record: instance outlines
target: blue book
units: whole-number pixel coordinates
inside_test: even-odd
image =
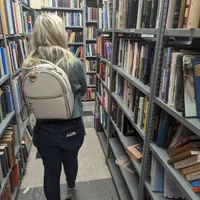
[[[197,114],[199,118],[200,121],[200,57],[193,59],[192,62],[194,74],[195,93],[196,97],[197,110]]]
[[[191,183],[193,187],[195,187],[200,186],[200,180],[195,180],[197,181],[192,181]]]
[[[8,114],[12,112],[11,109],[10,99],[8,90],[6,88],[2,88],[2,92],[3,90],[5,100],[6,112]]]
[[[172,49],[170,46],[167,50],[167,60],[165,70],[165,75],[164,79],[165,77],[164,90],[164,99],[163,99],[165,103],[167,103],[168,97],[169,82],[170,76],[169,78],[170,74],[171,58]]]
[[[18,101],[19,112],[20,111],[21,113],[22,109],[20,97],[20,93],[19,88],[17,80],[15,83],[15,87]]]
[[[157,159],[153,156],[152,155],[151,170],[151,190],[154,192],[163,192],[164,190],[164,169]]]
[[[4,152],[0,152],[0,158],[1,166],[2,170],[3,178],[6,178],[7,174],[7,171],[5,157]]]
[[[118,96],[122,97],[123,93],[123,79],[120,75],[118,78]]]
[[[157,138],[156,143],[157,146],[160,147],[164,145],[168,132],[169,129],[172,123],[173,117],[167,113],[165,111],[163,119],[161,123],[160,129],[159,129]]]
[[[8,90],[10,102],[11,108],[11,112],[15,111],[14,110],[14,107],[12,95],[11,91],[10,86],[6,86],[9,88]]]
[[[0,48],[1,52],[2,61],[4,73],[6,75],[8,75],[7,65],[6,61],[5,48],[2,47]]]
[[[108,29],[108,19],[107,15],[108,17],[107,13],[107,9],[108,9],[107,5],[105,5],[105,14],[104,12],[105,16],[105,22],[104,20],[105,25],[105,29]]]

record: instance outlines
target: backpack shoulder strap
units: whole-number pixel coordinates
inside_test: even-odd
[[[64,59],[64,57],[60,58],[55,64],[57,66],[59,66]]]

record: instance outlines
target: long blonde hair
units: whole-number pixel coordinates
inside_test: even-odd
[[[75,58],[71,52],[67,50],[67,35],[64,24],[63,25],[62,19],[54,14],[42,14],[36,19],[33,30],[29,46],[29,51],[28,55],[23,64],[23,67],[28,67],[34,63],[41,59],[43,59],[47,60],[51,62],[56,62],[62,58],[66,60],[67,60],[68,64],[72,64]]]

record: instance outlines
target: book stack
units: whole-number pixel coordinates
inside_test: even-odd
[[[77,58],[82,58],[83,60],[84,56],[84,50],[83,46],[75,47],[77,46],[72,46],[68,47],[68,50],[72,52]]]
[[[95,56],[96,54],[97,44],[86,44],[86,56]]]
[[[107,59],[107,60],[111,60],[112,51],[112,47],[111,40],[110,36],[99,36],[97,40],[97,44],[98,48],[97,49],[97,54]]]
[[[11,40],[7,40],[8,53],[6,55],[5,53],[5,49],[3,48],[1,48],[2,52],[2,63],[3,63],[8,67],[10,67],[11,74],[13,74],[17,72],[19,72],[19,70],[22,66],[22,64],[27,55],[28,51],[27,44],[27,40],[23,38],[17,38],[19,39]],[[5,56],[9,55],[8,56],[8,57]]]
[[[61,7],[76,8],[82,8],[82,0],[70,0],[66,1],[60,0],[41,0],[41,5],[44,7]]]
[[[135,169],[130,159],[125,155],[122,156],[115,161],[115,163],[130,173],[133,174],[135,173]]]
[[[198,53],[187,51],[180,50],[178,51],[170,47],[164,50],[162,72],[162,76],[160,86],[159,98],[163,100],[168,106],[173,107],[178,111],[182,113],[183,117],[196,117],[199,115],[197,109],[198,102],[196,96],[198,96],[198,82],[194,82],[194,78],[199,77],[194,75],[194,68],[200,59],[200,54]],[[197,94],[194,94],[196,90]]]
[[[69,26],[81,26],[83,25],[82,20],[83,22],[83,18],[82,13],[78,12],[70,12],[54,11],[56,12],[48,11],[44,11],[40,12],[43,14],[44,13],[52,13],[60,17],[61,17],[61,20],[62,18],[64,24],[66,27]]]
[[[134,114],[134,122],[145,134],[146,130],[147,118],[149,103],[149,98],[142,93],[141,91],[136,88],[129,82],[120,75],[117,73],[116,74],[115,88],[115,92],[123,101],[129,110],[130,109]]]
[[[15,34],[22,33],[24,32],[22,22],[22,13],[20,9],[20,2],[14,2],[10,0],[6,1],[1,1],[0,5],[1,7],[2,17],[4,30],[5,34]],[[2,30],[1,31],[2,33]]]
[[[93,26],[88,26],[86,27],[87,31],[86,37],[88,38],[86,39],[96,39],[96,26],[95,25]]]
[[[108,93],[107,89],[103,86],[102,82],[99,81],[97,85],[97,88],[99,92],[100,98],[101,103],[103,108],[107,110],[108,108]]]
[[[110,66],[107,65],[103,63],[100,63],[99,73],[98,75],[100,79],[101,83],[102,81],[104,85],[109,89],[110,87]]]
[[[118,2],[117,0],[116,11],[116,23],[115,27],[118,28],[136,28],[137,17],[138,9],[138,1],[126,0],[119,0]]]
[[[108,1],[103,1],[103,5],[102,7],[98,9],[99,17],[98,15],[99,21],[98,26],[99,24],[99,29],[110,29],[112,28],[112,24],[113,10],[112,12],[113,6],[113,1],[111,0],[106,0]]]
[[[71,30],[67,30],[68,40],[69,43],[79,42],[83,42],[83,32],[76,32]]]
[[[87,85],[95,85],[96,83],[96,74],[87,74]]]
[[[96,70],[96,61],[94,60],[86,60],[86,72],[95,72]]]
[[[129,38],[129,40],[122,38],[120,38],[119,45],[118,57],[118,61],[117,65],[123,69],[128,74],[139,79],[139,80],[145,84],[150,84],[151,69],[153,64],[154,52],[154,46],[148,44],[144,45],[141,45],[143,44],[136,42],[132,42]]]
[[[199,16],[200,2],[197,0],[193,0],[189,1],[185,0],[176,0],[178,1],[169,0],[168,8],[168,12],[166,26],[167,29],[174,28],[199,28],[199,20],[200,20]]]
[[[97,21],[97,8],[92,7],[88,7],[87,5],[86,10],[86,21]]]
[[[95,88],[87,88],[86,95],[87,100],[94,100],[95,98]]]
[[[0,123],[5,119],[8,114],[13,112],[14,111],[13,96],[12,98],[11,87],[8,85],[3,85],[0,89]]]
[[[139,28],[158,28],[158,24],[162,11],[162,7],[161,9],[162,3],[163,2],[156,0],[139,0],[138,3],[138,13],[137,20],[135,16],[134,19],[137,22],[134,22],[134,26],[136,23],[136,27]],[[134,9],[134,7],[132,4],[133,7]],[[135,3],[131,3],[133,4]]]
[[[194,192],[199,192],[200,185],[199,183],[200,178],[199,174],[200,170],[199,167],[200,159],[199,161],[200,155],[200,137],[196,135],[190,130],[177,120],[167,113],[161,110],[157,116],[157,127],[155,130],[154,139],[157,146],[165,148],[169,155],[168,164],[173,165],[176,169],[181,170],[181,172],[185,177],[187,181],[191,182]]]
[[[126,148],[126,152],[129,157],[132,161],[133,163],[134,161],[140,163],[142,161],[143,153],[143,143],[138,143],[140,144],[135,144]]]
[[[25,106],[25,102],[23,97],[22,86],[22,76],[19,76],[15,77],[13,80],[12,78],[12,82],[14,86],[13,92],[14,96],[14,99],[15,97],[17,103],[17,107],[15,108],[17,108],[16,113],[18,114],[22,114],[22,110],[23,110]]]
[[[23,21],[22,22],[24,30],[23,32],[27,34],[33,33],[32,32],[32,18],[29,12],[30,11],[23,11]]]
[[[106,130],[107,128],[107,124],[108,114],[106,109],[100,104],[99,105],[99,101],[97,101],[97,106],[99,109],[98,115],[99,117],[99,121],[103,129]]]

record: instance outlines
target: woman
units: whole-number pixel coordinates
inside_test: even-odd
[[[44,167],[44,189],[47,200],[60,200],[60,181],[61,167],[63,163],[65,173],[67,178],[68,188],[71,189],[75,188],[75,184],[78,168],[78,162],[77,158],[79,150],[83,143],[85,132],[82,120],[83,108],[81,98],[86,92],[87,85],[86,84],[86,76],[80,61],[71,54],[67,49],[67,34],[62,20],[58,16],[51,14],[42,14],[37,19],[35,23],[30,43],[30,52],[23,65],[24,70],[32,64],[41,59],[47,60],[55,64],[60,63],[58,66],[62,68],[68,75],[74,95],[75,106],[73,114],[70,120],[52,121],[47,120],[41,121],[37,121],[34,131],[33,142],[42,158]],[[22,72],[26,74],[26,71]]]

